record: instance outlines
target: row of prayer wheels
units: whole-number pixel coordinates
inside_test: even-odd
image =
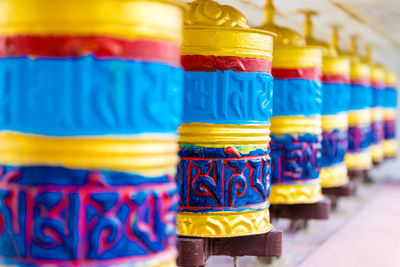
[[[175,266],[177,233],[182,236],[219,238],[263,234],[273,229],[269,216],[269,205],[315,203],[324,198],[320,187],[341,187],[349,182],[348,171],[368,170],[385,157],[396,157],[395,124],[397,99],[395,75],[373,61],[369,49],[365,59],[358,55],[355,39],[351,52],[339,50],[337,29],[331,44],[313,38],[310,12],[306,13],[305,35],[275,24],[273,1],[267,1],[265,24],[256,29],[250,28],[244,15],[234,8],[209,0],[196,0],[188,4],[175,0],[0,0],[0,165],[0,266]]]

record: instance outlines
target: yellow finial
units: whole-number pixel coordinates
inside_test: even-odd
[[[354,55],[354,56],[358,56],[358,35],[353,34],[353,35],[350,36],[350,53]]]
[[[300,12],[304,13],[306,19],[304,25],[304,35],[306,39],[310,39],[313,38],[313,27],[312,16],[317,15],[319,14],[316,11],[307,9],[308,10],[300,10]]]
[[[365,59],[368,61],[372,61],[372,48],[370,44],[366,44],[365,47]]]
[[[340,51],[339,46],[339,41],[340,39],[339,34],[339,30],[340,26],[338,25],[333,25],[332,28],[332,35],[331,39],[332,45],[336,51]]]
[[[274,22],[275,13],[276,9],[273,3],[273,0],[268,0],[266,1],[265,12],[265,16],[266,24],[273,24]]]

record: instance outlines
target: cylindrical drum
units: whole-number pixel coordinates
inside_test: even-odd
[[[348,112],[350,100],[350,62],[348,57],[323,56],[322,79],[323,83],[322,118],[322,137],[321,170],[320,175],[322,187],[326,188],[333,187],[338,187],[344,185],[348,182],[347,168],[344,159],[347,150],[348,142],[347,130],[348,126]]]
[[[322,99],[321,74],[322,52],[319,48],[307,46],[280,46],[274,48],[272,71],[274,79],[273,110],[273,116],[271,120],[271,192],[270,200],[271,204],[286,204],[313,203],[322,199],[321,186],[319,175],[320,171],[321,143],[321,121]]]
[[[382,162],[383,156],[383,151],[384,129],[384,113],[382,103],[382,96],[384,92],[386,74],[385,69],[381,66],[374,63],[371,67],[371,76],[372,96],[371,119],[371,134],[370,138],[371,145],[370,145],[372,160],[374,164]]]
[[[386,74],[386,82],[381,99],[384,110],[384,139],[383,143],[384,157],[389,158],[396,157],[397,153],[396,128],[396,117],[397,99],[398,97],[396,87],[397,80],[395,72],[387,71]]]
[[[348,120],[348,149],[345,158],[346,164],[349,171],[365,171],[370,169],[372,165],[371,155],[369,146],[370,144],[370,125],[371,119],[370,110],[372,103],[372,94],[370,84],[370,69],[368,64],[363,63],[358,59],[352,56],[351,63],[351,78],[350,101]]]
[[[268,201],[270,184],[269,129],[272,106],[272,84],[271,67],[273,35],[267,32],[248,28],[246,18],[238,11],[229,6],[220,5],[212,1],[197,0],[191,3],[185,18],[182,52],[182,62],[185,72],[184,105],[183,123],[179,129],[180,137],[180,161],[177,178],[180,201],[178,209],[178,234],[188,236],[223,237],[249,235],[268,232],[272,227],[269,220]]]
[[[71,0],[65,1],[33,0],[0,0],[0,88],[1,92],[0,105],[0,265],[25,266],[175,266],[175,213],[178,197],[176,193],[175,173],[177,160],[177,129],[180,123],[183,72],[179,66],[182,19],[182,3],[170,0]]]

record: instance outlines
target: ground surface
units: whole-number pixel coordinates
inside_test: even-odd
[[[307,230],[296,232],[288,230],[290,221],[282,219],[273,223],[277,229],[284,229],[283,256],[278,259],[274,259],[271,264],[270,259],[258,259],[254,257],[243,257],[239,259],[239,267],[260,267],[264,266],[279,267],[348,267],[400,267],[400,182],[381,182],[370,185],[363,185],[358,188],[357,197],[340,200],[337,210],[332,213],[330,220],[326,221],[311,221]],[[213,257],[207,263],[206,267],[222,267],[233,266],[233,258],[225,257]]]

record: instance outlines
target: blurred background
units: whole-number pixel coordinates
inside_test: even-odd
[[[314,37],[326,41],[330,41],[333,24],[341,25],[340,36],[340,45],[342,50],[347,50],[350,45],[349,35],[356,34],[359,36],[359,53],[364,55],[364,45],[371,44],[373,48],[373,56],[374,60],[385,65],[389,69],[396,72],[400,81],[400,0],[275,0],[274,4],[276,7],[276,23],[280,25],[287,26],[302,33],[305,17],[299,10],[310,9],[317,11],[319,14],[313,17],[314,27]],[[251,26],[257,26],[262,24],[264,20],[264,12],[265,0],[217,0],[217,2],[224,4],[231,5],[239,9],[247,18]],[[374,169],[371,173],[374,179],[391,179],[400,180],[400,158],[386,162],[379,167]],[[400,133],[400,123],[397,123],[397,133]],[[400,140],[400,135],[398,134],[396,139]]]

